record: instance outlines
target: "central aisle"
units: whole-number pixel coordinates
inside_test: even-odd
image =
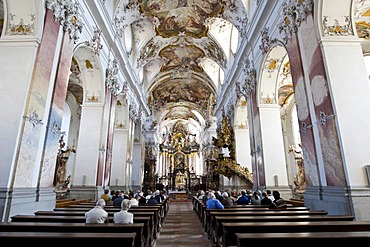
[[[210,247],[211,245],[198,219],[196,214],[193,210],[192,202],[169,202],[169,210],[158,237],[153,246],[154,247],[180,247],[184,246],[201,247]]]

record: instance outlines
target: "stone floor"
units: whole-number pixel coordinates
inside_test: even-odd
[[[158,237],[153,246],[154,247],[180,247],[184,246],[201,247],[210,247],[211,245],[209,240],[206,235],[196,214],[193,210],[192,204],[191,200],[186,202],[169,202],[169,210]]]

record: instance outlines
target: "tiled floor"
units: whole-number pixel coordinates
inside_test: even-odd
[[[184,246],[201,247],[210,247],[211,245],[198,219],[196,214],[193,210],[192,203],[190,202],[169,202],[169,210],[158,237],[153,246],[154,247],[180,247]]]

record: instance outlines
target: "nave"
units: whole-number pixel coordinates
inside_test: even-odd
[[[154,247],[169,247],[176,246],[178,247],[187,246],[208,247],[212,246],[194,211],[193,206],[191,202],[174,202],[170,201],[169,204],[169,210],[164,222],[162,226],[158,237],[153,246]]]

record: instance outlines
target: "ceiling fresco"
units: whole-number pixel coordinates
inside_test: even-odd
[[[183,33],[196,38],[200,38],[207,35],[208,26],[204,24],[207,18],[216,16],[222,12],[223,6],[220,1],[194,0],[175,0],[171,1],[151,0],[144,0],[140,6],[140,12],[148,16],[156,17],[158,23],[155,28],[158,35],[168,38]]]
[[[174,80],[170,80],[166,83],[160,83],[153,91],[153,97],[154,101],[159,103],[159,107],[162,101],[170,103],[181,102],[186,102],[197,103],[201,107],[207,107],[207,103],[211,95],[210,90],[203,84],[196,80],[180,80],[176,79]]]
[[[159,54],[163,58],[165,58],[165,62],[161,68],[162,72],[171,70],[180,67],[186,70],[190,69],[199,72],[203,72],[202,67],[198,64],[201,58],[204,57],[204,52],[199,48],[195,46],[189,46],[191,45],[183,46],[176,46],[170,45],[161,50]]]
[[[134,63],[132,67],[138,69],[137,74],[143,73],[141,84],[144,92],[147,97],[149,107],[154,117],[154,122],[160,126],[163,121],[174,123],[179,120],[190,121],[195,121],[201,125],[207,124],[213,121],[212,117],[213,107],[217,91],[224,81],[223,77],[232,66],[234,55],[230,46],[231,37],[238,39],[247,25],[247,18],[239,18],[247,15],[243,1],[237,0],[133,0],[129,1],[120,1],[114,15],[114,24],[118,34],[126,33],[129,26],[132,38],[125,36],[125,40],[132,40],[133,50],[127,50],[128,54]],[[193,114],[197,111],[197,117]],[[232,35],[233,30],[236,34]]]

